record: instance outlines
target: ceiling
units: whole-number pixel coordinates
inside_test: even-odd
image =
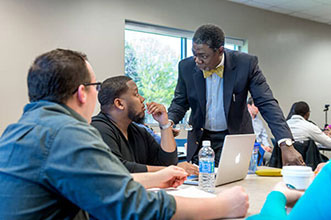
[[[331,25],[331,0],[227,0],[229,1],[242,4],[249,6],[263,9],[292,16],[306,19]]]

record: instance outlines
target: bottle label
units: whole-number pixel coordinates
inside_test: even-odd
[[[199,164],[199,172],[202,173],[214,173],[214,162],[208,161],[200,161]]]
[[[254,150],[253,150],[250,162],[249,167],[248,173],[255,173],[255,172],[257,169],[257,163],[258,155],[258,151],[255,151],[255,147],[254,146]]]

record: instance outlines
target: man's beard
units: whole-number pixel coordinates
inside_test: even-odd
[[[134,122],[140,124],[144,124],[145,116],[145,114],[142,115],[138,114],[131,110],[131,108],[129,108],[128,114],[128,118]]]

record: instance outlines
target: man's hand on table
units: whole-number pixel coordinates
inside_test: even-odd
[[[298,151],[296,151],[292,144],[291,146],[284,146],[280,147],[281,149],[282,156],[282,160],[283,166],[294,165],[302,165],[304,166],[305,164],[301,155]]]
[[[173,187],[175,188],[183,184],[183,183],[186,179],[188,175],[188,173],[183,169],[179,167],[175,166],[170,166],[158,171],[151,174],[155,177],[151,180],[156,181],[154,187],[163,188]]]
[[[199,167],[197,165],[189,163],[186,160],[185,162],[181,162],[177,164],[177,166],[182,168],[190,175],[199,175]]]
[[[245,191],[243,187],[239,186],[236,186],[229,189],[223,191],[217,195],[217,199],[221,201],[220,202],[219,204],[223,204],[227,206],[229,206],[223,210],[230,210],[225,215],[225,217],[229,218],[238,217],[244,217],[247,213],[249,206],[248,195]]]

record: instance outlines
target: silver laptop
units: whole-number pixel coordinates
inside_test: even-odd
[[[220,160],[218,168],[216,175],[215,186],[217,186],[231,182],[237,181],[245,178],[247,174],[252,153],[256,136],[253,134],[243,134],[241,135],[227,135],[224,142]]]
[[[221,155],[218,168],[216,172],[215,186],[217,186],[228,183],[240,180],[246,177],[254,145],[255,139],[255,134],[242,134],[238,135],[227,135],[225,138]],[[198,178],[187,178],[189,179],[183,183],[187,184],[198,185]]]

